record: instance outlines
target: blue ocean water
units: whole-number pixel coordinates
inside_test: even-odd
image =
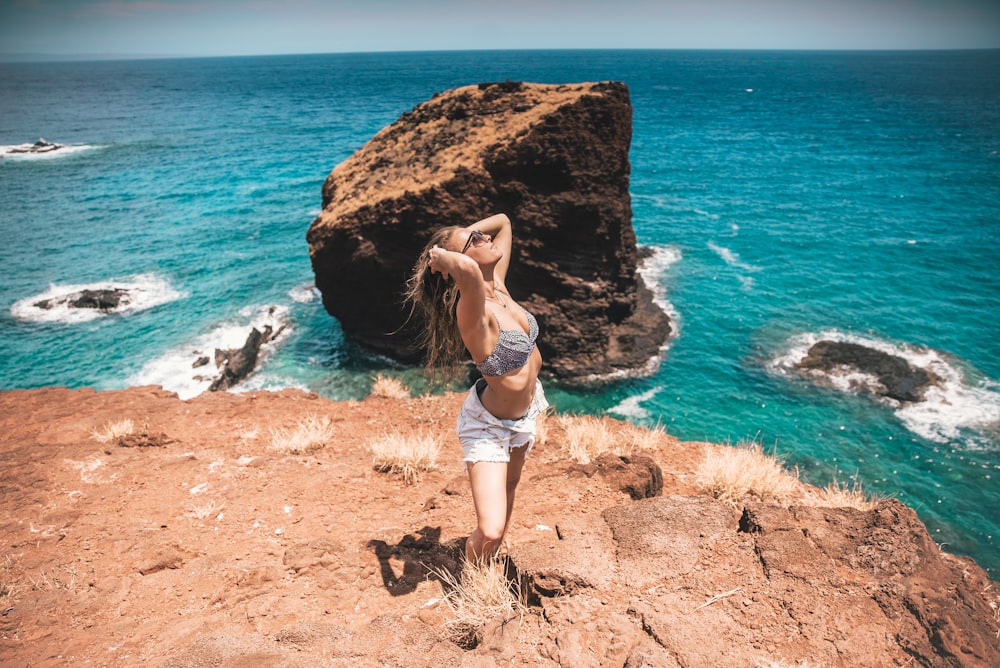
[[[867,491],[895,496],[917,509],[936,541],[998,573],[1000,526],[1000,339],[995,322],[1000,312],[1000,52],[849,53],[649,51],[559,51],[332,55],[0,65],[0,149],[44,138],[73,148],[47,155],[0,157],[0,389],[61,385],[105,389],[155,382],[188,397],[206,389],[190,366],[198,354],[240,345],[251,324],[286,326],[247,388],[302,387],[335,399],[361,399],[377,372],[391,373],[418,387],[419,372],[367,353],[347,340],[316,297],[304,234],[320,207],[320,187],[329,171],[400,114],[446,88],[485,81],[569,82],[614,79],[629,84],[634,110],[631,188],[637,239],[656,252],[642,270],[679,325],[655,374],[585,391],[549,386],[548,397],[563,412],[607,413],[646,425],[660,424],[683,440],[758,441],[818,485],[857,478]],[[940,376],[942,386],[916,407],[880,404],[856,389],[866,379],[832,375],[811,383],[790,371],[809,344],[821,337],[858,341],[905,357]],[[34,306],[84,286],[128,286],[135,300],[118,313],[82,318],[66,309]]]

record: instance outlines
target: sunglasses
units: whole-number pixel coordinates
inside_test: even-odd
[[[479,247],[487,243],[487,241],[484,234],[477,230],[472,230],[466,243],[462,250],[463,255],[470,247]]]

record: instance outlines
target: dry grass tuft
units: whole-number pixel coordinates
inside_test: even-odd
[[[581,464],[587,464],[600,455],[609,452],[619,455],[627,454],[631,446],[615,436],[609,420],[590,416],[557,416],[554,422],[564,431],[563,453],[571,459]]]
[[[864,492],[859,481],[855,478],[849,487],[846,483],[842,484],[834,477],[830,484],[818,491],[811,504],[817,506],[839,508],[848,507],[863,511],[873,510],[883,498],[877,494],[869,495]]]
[[[804,488],[796,473],[787,471],[775,456],[768,455],[756,441],[738,443],[735,447],[726,447],[719,450],[709,449],[695,474],[697,487],[734,507],[748,494],[786,504],[795,498],[802,496]]]
[[[255,426],[244,429],[238,435],[239,441],[241,445],[246,446],[256,441],[260,434],[260,429]]]
[[[281,428],[271,430],[271,449],[293,454],[309,453],[322,448],[333,438],[334,430],[330,418],[325,416],[309,416],[299,421],[296,425],[289,429]]]
[[[17,600],[22,589],[22,587],[16,576],[12,573],[14,566],[14,559],[10,554],[6,554],[0,564],[0,605],[3,609],[7,609]]]
[[[204,504],[195,506],[189,506],[187,516],[199,520],[203,520],[213,516],[219,519],[225,507],[225,503],[219,504],[213,499]]]
[[[623,423],[620,438],[625,441],[626,448],[632,452],[645,450],[650,451],[654,451],[658,449],[664,441],[669,438],[665,428],[659,424],[652,427],[642,427],[629,423]]]
[[[550,405],[546,410],[537,416],[536,421],[536,428],[535,445],[538,446],[544,445],[548,441],[550,430],[550,421],[554,413],[554,408]]]
[[[562,453],[579,464],[587,464],[602,454],[609,453],[620,456],[628,456],[643,450],[657,450],[667,437],[666,431],[658,425],[652,428],[641,427],[607,417],[581,416],[566,415],[552,418],[553,426],[562,431]]]
[[[30,590],[35,591],[53,591],[63,589],[73,591],[77,589],[77,575],[74,569],[69,566],[63,566],[59,569],[63,572],[57,572],[53,567],[48,570],[40,569],[32,574],[26,573],[25,576],[30,584]]]
[[[505,621],[524,615],[527,609],[523,601],[520,582],[508,578],[508,561],[506,557],[497,557],[476,563],[464,561],[460,579],[446,571],[431,569],[441,581],[445,589],[444,599],[450,609],[451,614],[445,625],[448,636],[456,643],[467,648],[475,647],[482,639],[482,632],[487,623],[499,617]]]
[[[124,436],[131,435],[135,428],[132,419],[123,419],[118,421],[105,423],[100,430],[91,430],[91,437],[100,443],[107,443],[118,439]]]
[[[435,468],[440,450],[440,443],[435,436],[420,432],[404,434],[392,431],[370,441],[369,446],[373,454],[372,467],[377,471],[398,476],[408,485],[419,480],[423,472]]]
[[[382,398],[399,399],[406,399],[411,397],[411,389],[400,380],[396,378],[385,376],[380,373],[374,377],[372,386],[369,396]]]

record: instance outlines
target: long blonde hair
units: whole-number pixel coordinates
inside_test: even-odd
[[[416,311],[423,319],[424,328],[417,341],[426,351],[425,363],[427,371],[432,374],[441,373],[448,379],[457,377],[465,348],[457,325],[456,308],[459,292],[456,282],[430,270],[430,250],[436,245],[445,249],[453,233],[463,228],[459,226],[449,226],[437,230],[431,237],[419,256],[407,281],[406,300],[411,303],[410,317]]]

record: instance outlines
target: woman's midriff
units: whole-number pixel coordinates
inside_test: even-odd
[[[527,413],[534,395],[538,373],[542,362],[541,355],[536,348],[524,366],[506,375],[485,377],[488,387],[482,392],[480,399],[484,407],[498,419],[519,419]]]

